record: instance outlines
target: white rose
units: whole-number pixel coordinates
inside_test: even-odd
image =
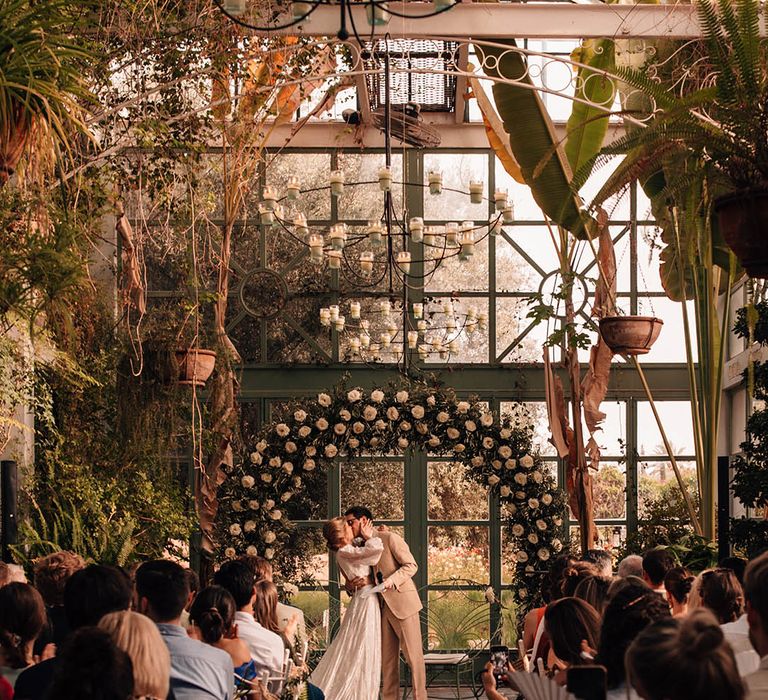
[[[517,552],[515,556],[518,562],[523,563],[527,562],[529,558],[527,553],[525,551],[521,550]]]
[[[248,520],[244,523],[243,528],[246,533],[250,533],[255,531],[257,526],[255,521],[251,520]]]
[[[527,454],[520,458],[520,465],[527,469],[533,467],[534,463],[534,459],[529,455]]]
[[[352,428],[354,433],[359,435],[365,431],[365,426],[362,422],[357,421],[353,424]]]
[[[492,486],[498,484],[500,481],[500,477],[494,474],[492,474],[487,477],[488,484]]]
[[[515,492],[515,497],[519,500],[525,500],[526,496],[526,495],[525,491],[519,490]]]
[[[399,437],[401,438],[398,438],[398,447],[401,449],[405,449],[408,447],[409,443],[408,439],[403,437]]]
[[[518,484],[522,486],[526,484],[527,482],[527,478],[526,474],[520,472],[514,475],[514,481]]]
[[[562,548],[562,544],[560,540],[558,539],[553,539],[552,542],[552,547],[555,552],[559,552]]]
[[[389,420],[394,421],[399,418],[399,410],[393,406],[388,408],[386,414]]]
[[[258,510],[260,507],[260,502],[257,500],[253,499],[248,501],[248,507],[252,510]]]
[[[542,501],[545,505],[549,505],[553,502],[553,498],[551,494],[547,493],[545,493],[542,497]]]
[[[339,435],[343,435],[346,431],[346,426],[342,423],[339,423],[335,424],[334,429],[335,434]]]
[[[351,418],[351,413],[347,410],[346,409],[342,409],[339,413],[339,415],[343,421],[348,422]]]
[[[364,408],[363,413],[363,418],[369,422],[375,419],[377,415],[377,410],[372,406],[369,405]]]
[[[290,431],[289,427],[284,423],[278,423],[275,428],[276,433],[281,437],[284,437],[288,435]]]
[[[244,475],[241,480],[241,483],[244,488],[252,488],[255,484],[255,480],[253,476],[249,475]]]
[[[347,400],[352,403],[360,401],[362,397],[362,392],[357,389],[353,389],[347,393]]]
[[[231,559],[235,558],[236,554],[236,550],[231,547],[229,547],[224,550],[224,556],[229,559]]]
[[[270,512],[270,518],[275,521],[281,520],[282,516],[282,512],[278,509],[276,509]]]
[[[504,464],[506,469],[511,470],[515,468],[516,466],[516,460],[512,458],[506,460]]]
[[[273,548],[266,548],[264,553],[264,557],[268,560],[270,560],[274,558],[275,552]]]
[[[510,487],[506,485],[502,485],[500,488],[500,493],[501,497],[505,498],[509,497],[511,493],[511,489]]]
[[[524,533],[524,529],[523,525],[519,524],[514,524],[512,527],[512,534],[516,536],[517,537],[521,537]]]
[[[318,403],[322,406],[326,407],[330,406],[332,401],[330,396],[325,393],[320,393],[318,396]]]
[[[494,421],[493,414],[489,413],[484,413],[481,417],[481,423],[484,427],[488,427],[492,426]]]
[[[266,441],[262,440],[257,443],[256,448],[258,452],[262,453],[266,450],[267,446],[267,445]]]
[[[546,531],[547,527],[547,523],[542,519],[537,519],[536,522],[536,527],[541,531]]]
[[[501,461],[496,459],[497,460],[492,460],[491,464],[494,469],[497,470],[501,469],[502,464]]]
[[[475,422],[471,420],[467,420],[464,424],[465,428],[468,432],[473,432],[475,431],[477,426]]]
[[[326,431],[329,426],[329,425],[328,421],[324,418],[319,418],[316,422],[315,424],[317,428],[321,431]]]
[[[376,437],[373,437],[369,442],[370,446],[375,448],[379,445],[380,441],[380,439]]]
[[[545,547],[541,547],[537,552],[537,554],[540,560],[545,561],[549,559],[550,558],[550,554],[549,550]]]
[[[453,427],[449,427],[446,432],[446,433],[449,438],[454,440],[458,438],[460,434],[459,430]]]
[[[458,443],[453,447],[453,451],[457,453],[461,453],[465,451],[466,447],[462,443]]]
[[[307,446],[305,450],[305,454],[309,457],[314,457],[317,453],[317,449],[315,446],[311,445]]]
[[[534,510],[539,508],[539,503],[538,499],[534,498],[529,498],[528,503],[529,507]]]
[[[512,503],[510,503],[506,505],[507,510],[511,516],[518,512],[516,511],[518,510],[516,505]]]
[[[476,456],[471,459],[471,462],[472,466],[476,467],[480,467],[482,466],[484,461],[482,457],[480,456]]]
[[[301,438],[305,439],[309,436],[311,432],[311,428],[308,426],[301,426],[298,431],[298,433]]]
[[[291,454],[296,452],[297,448],[296,444],[292,441],[288,441],[285,445],[285,449],[287,453]]]
[[[262,457],[260,453],[255,451],[250,454],[250,459],[251,463],[256,464],[261,464],[262,462]]]
[[[414,418],[418,420],[424,417],[425,411],[423,407],[419,405],[414,405],[411,410],[411,413]]]
[[[512,451],[510,447],[506,445],[501,445],[498,450],[499,455],[504,459],[510,458],[512,454]]]
[[[409,393],[406,391],[402,390],[398,392],[397,392],[395,397],[397,402],[403,404],[407,402],[409,397]]]
[[[272,475],[268,473],[262,473],[260,476],[261,480],[265,483],[271,483],[273,479]]]
[[[311,459],[306,459],[303,465],[303,469],[307,471],[311,471],[315,469],[316,465],[315,461]]]
[[[437,421],[440,423],[446,423],[449,419],[449,414],[443,411],[442,411],[437,414]]]
[[[229,531],[232,536],[238,536],[241,534],[242,530],[241,526],[239,524],[235,523],[229,527]]]
[[[269,461],[269,466],[276,468],[280,466],[281,464],[281,460],[279,456],[273,456]]]
[[[381,403],[384,399],[385,394],[381,390],[375,389],[377,390],[372,391],[370,396],[371,400],[377,403]]]
[[[307,419],[307,414],[303,409],[299,409],[294,412],[294,420],[298,423],[302,423]]]
[[[234,501],[232,504],[232,510],[236,512],[240,512],[244,510],[242,503],[239,501]]]
[[[434,407],[436,404],[436,400],[434,396],[430,395],[426,400],[427,404],[431,407]]]
[[[505,440],[506,440],[510,438],[512,433],[510,429],[508,428],[502,428],[500,432],[500,437]]]
[[[542,483],[543,479],[543,476],[541,472],[537,470],[535,470],[532,474],[532,476],[533,480],[537,483]]]
[[[256,547],[253,545],[249,545],[246,550],[246,554],[249,556],[256,556],[258,555],[258,551]]]
[[[417,423],[416,426],[418,433],[425,435],[429,432],[429,428],[426,424],[422,423]]]
[[[281,500],[284,504],[285,503],[292,497],[293,493],[289,491],[284,493],[281,496]]]
[[[537,544],[539,540],[538,535],[534,534],[536,533],[532,533],[528,535],[527,540],[532,544]]]
[[[269,544],[275,541],[276,539],[276,535],[273,531],[269,530],[264,533],[263,539],[265,543]]]
[[[428,441],[429,446],[434,448],[440,445],[440,439],[436,436],[432,435]]]
[[[338,453],[338,450],[335,445],[331,444],[326,445],[324,450],[326,457],[331,458],[335,457]]]
[[[469,402],[465,401],[459,401],[457,404],[457,408],[458,412],[462,414],[466,414],[469,410],[470,406]]]
[[[265,510],[270,510],[274,507],[275,503],[276,502],[272,499],[268,499],[264,502],[264,506]]]
[[[294,476],[292,480],[292,482],[296,488],[299,488],[302,484],[302,480],[300,476]]]
[[[352,437],[348,439],[348,446],[351,448],[355,449],[360,446],[360,441],[356,438]]]
[[[378,419],[374,425],[374,428],[377,430],[382,431],[386,429],[386,424],[382,419]]]
[[[410,431],[412,426],[408,421],[404,421],[400,423],[399,427],[400,431],[405,432]]]
[[[482,441],[482,445],[484,449],[489,449],[493,448],[494,444],[494,443],[493,439],[489,437],[485,437]]]
[[[282,466],[282,470],[287,474],[292,474],[294,469],[294,465],[290,462],[284,462]]]

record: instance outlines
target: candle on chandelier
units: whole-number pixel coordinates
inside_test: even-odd
[[[311,262],[318,264],[323,262],[323,237],[317,234],[312,234],[309,238],[310,258]]]
[[[294,20],[302,20],[305,22],[309,22],[310,18],[309,14],[313,6],[310,2],[293,2],[292,7],[293,16]]]
[[[442,190],[442,186],[443,182],[442,173],[435,171],[430,171],[428,174],[428,179],[430,194],[433,195],[437,195],[441,194]]]
[[[328,253],[328,257],[329,269],[337,270],[341,268],[342,252],[339,250],[329,250]]]
[[[393,337],[397,334],[398,330],[398,325],[393,318],[390,317],[387,321],[385,328],[393,335]]]
[[[334,327],[337,332],[341,332],[344,330],[345,324],[345,317],[343,316],[339,316],[334,322]]]
[[[329,180],[330,184],[331,194],[337,197],[343,193],[344,187],[344,174],[342,170],[331,171]]]
[[[378,343],[370,343],[370,355],[371,359],[375,360],[379,359],[380,347]]]
[[[331,313],[329,308],[325,307],[320,308],[319,314],[320,318],[320,322],[322,326],[330,326],[331,320]]]
[[[370,220],[367,227],[366,232],[370,240],[373,245],[378,245],[382,243],[383,228],[380,221]]]
[[[276,203],[277,195],[276,189],[273,187],[268,185],[263,188],[263,203],[265,207],[271,210],[274,209]]]
[[[457,327],[457,323],[455,317],[451,315],[447,318],[446,323],[446,329],[450,332],[454,332]]]
[[[415,319],[423,319],[423,307],[424,307],[423,303],[413,303],[413,315]]]
[[[432,226],[426,226],[423,237],[423,243],[425,247],[434,247],[436,242],[437,228]]]
[[[450,341],[448,346],[451,353],[457,353],[459,349],[459,344],[458,339],[455,338]]]
[[[424,225],[422,217],[414,217],[410,219],[409,225],[411,240],[416,243],[423,241]]]
[[[467,311],[466,314],[468,320],[473,318],[473,320],[477,318],[477,311],[475,307],[474,306],[470,306]]]
[[[469,186],[470,199],[471,203],[476,204],[482,203],[484,190],[484,183],[481,181],[470,181]]]
[[[265,203],[260,203],[258,207],[259,215],[261,224],[268,225],[272,225],[274,222],[274,212],[273,208],[265,206]]]
[[[388,348],[391,344],[392,337],[389,332],[384,332],[380,334],[380,339],[382,347]]]
[[[503,223],[510,224],[514,222],[515,218],[514,210],[514,206],[512,202],[508,202],[506,207],[503,209],[502,214]]]
[[[408,331],[407,337],[408,347],[411,349],[415,349],[417,345],[418,339],[418,331]]]
[[[478,315],[478,324],[480,329],[484,331],[487,326],[488,314],[484,312],[480,312]]]
[[[300,192],[300,179],[296,176],[290,176],[287,182],[287,186],[286,195],[289,200],[296,200]],[[295,8],[295,2],[294,5]]]
[[[489,231],[490,235],[495,236],[500,235],[503,231],[503,219],[502,215],[497,215],[489,227]]]
[[[388,318],[390,314],[391,310],[391,302],[388,300],[381,300],[379,304],[380,311],[384,318]]]
[[[333,250],[339,251],[343,250],[347,238],[346,225],[342,223],[337,223],[339,224],[332,225],[330,229],[329,239]]]
[[[368,348],[370,345],[370,340],[371,342],[370,336],[367,332],[363,332],[360,334],[360,338],[361,346],[364,348]]]
[[[366,276],[371,274],[373,268],[374,254],[371,252],[360,252],[360,265],[362,274]]]
[[[354,319],[359,319],[360,317],[361,305],[359,301],[352,300],[350,303],[350,317]]]
[[[353,354],[358,354],[361,346],[361,342],[359,338],[355,336],[350,338],[350,348]]]
[[[450,222],[445,225],[445,236],[446,244],[449,245],[454,246],[458,245],[458,235],[459,227],[458,223],[454,222]]]
[[[506,190],[495,189],[494,193],[494,197],[495,207],[496,211],[502,211],[506,208],[507,204],[508,194]]]
[[[426,332],[427,326],[427,321],[423,319],[417,321],[417,330],[422,333]]]
[[[397,255],[397,263],[400,268],[405,275],[408,275],[410,272],[411,260],[411,256],[410,252],[406,251],[400,251]]]
[[[329,307],[330,319],[331,321],[335,322],[339,317],[339,306],[337,305],[332,305]]]
[[[466,259],[474,255],[475,250],[475,246],[473,226],[472,222],[465,222],[460,237],[460,258]]]
[[[431,339],[430,343],[432,347],[432,348],[435,352],[439,352],[441,347],[441,341],[439,337],[436,336]]]
[[[420,344],[418,350],[419,358],[422,360],[426,360],[428,356],[429,352],[429,346],[425,344]]]
[[[453,305],[451,301],[452,300],[444,300],[442,303],[442,312],[447,315],[453,314]]]
[[[379,169],[378,174],[378,178],[380,190],[385,192],[391,190],[392,182],[392,171],[390,167],[384,166]]]
[[[309,232],[306,216],[302,213],[298,213],[294,216],[293,223],[296,229],[296,234],[300,237],[306,237]]]

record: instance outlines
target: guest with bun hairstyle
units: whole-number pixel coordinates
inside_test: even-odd
[[[608,593],[612,580],[603,576],[586,576],[577,586],[574,592],[574,596],[583,600],[588,603],[600,614],[602,614],[607,603]]]
[[[561,587],[561,597],[573,597],[577,587],[582,581],[591,576],[598,576],[599,572],[595,565],[584,561],[575,561],[563,571]]]
[[[22,671],[33,664],[33,644],[43,629],[46,619],[44,602],[39,592],[29,584],[14,582],[0,588],[0,674],[13,686]]]
[[[626,663],[628,681],[644,700],[744,700],[745,689],[738,672],[734,655],[712,613],[704,609],[696,609],[684,620],[674,618],[653,623],[640,633],[627,650]]]
[[[735,574],[731,569],[719,568],[702,572],[699,590],[701,606],[705,607],[712,611],[720,624],[734,622],[743,614],[744,602],[743,590]]]
[[[664,586],[666,593],[666,598],[669,604],[673,617],[684,617],[688,611],[688,601],[694,579],[694,576],[683,567],[675,567],[668,571],[664,578]]]

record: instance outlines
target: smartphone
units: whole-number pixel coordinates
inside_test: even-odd
[[[579,700],[606,700],[607,695],[606,680],[607,676],[605,667],[598,665],[584,665],[582,666],[574,666],[567,669],[567,681],[566,688],[570,692]]]
[[[507,673],[507,668],[509,656],[509,649],[507,646],[499,645],[492,645],[490,648],[490,660],[493,664],[493,673],[497,678],[502,675]]]

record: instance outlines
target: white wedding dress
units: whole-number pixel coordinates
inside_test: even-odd
[[[356,590],[345,612],[338,632],[311,675],[310,681],[323,690],[327,700],[378,700],[381,675],[381,626],[379,596],[371,593],[372,585]],[[336,552],[337,563],[348,579],[369,576],[370,567],[378,563],[383,550],[383,540],[374,536],[367,540],[362,548],[347,544]]]

